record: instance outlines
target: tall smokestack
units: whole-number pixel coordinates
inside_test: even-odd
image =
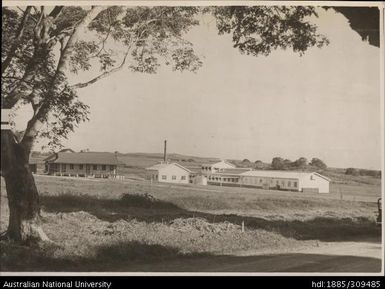
[[[164,161],[166,164],[167,158],[167,140],[164,140]]]

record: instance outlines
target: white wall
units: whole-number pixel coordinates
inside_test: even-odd
[[[272,178],[268,177],[248,176],[242,176],[241,181],[242,185],[250,186],[263,187],[271,188],[273,189],[277,187],[277,181],[279,186],[280,189],[298,191],[299,189],[299,181],[298,179],[290,178]]]
[[[318,187],[319,193],[328,193],[330,192],[329,187],[329,181],[315,174],[310,174],[312,175],[307,175],[306,177],[302,177],[300,181],[300,190],[308,188],[313,189]]]
[[[189,179],[190,173],[179,167],[175,165],[171,164],[167,166],[158,170],[150,170],[146,172],[146,177],[147,179],[151,179],[151,175],[153,180],[156,180],[160,182],[171,183],[176,183],[187,184],[189,183]],[[157,175],[157,178],[155,178],[155,175]],[[184,179],[181,178],[184,177]]]

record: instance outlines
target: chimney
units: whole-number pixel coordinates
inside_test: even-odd
[[[168,162],[167,161],[167,140],[164,140],[164,163]]]

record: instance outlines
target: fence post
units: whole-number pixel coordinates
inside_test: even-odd
[[[245,230],[244,225],[244,221],[242,221],[242,234]]]

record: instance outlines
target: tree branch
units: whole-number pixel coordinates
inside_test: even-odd
[[[86,82],[74,84],[74,85],[69,86],[70,88],[75,89],[84,88],[108,76],[122,69],[125,63],[133,43],[137,43],[138,41],[142,40],[142,36],[148,29],[149,28],[145,28],[137,35],[137,39],[131,43],[128,47],[123,59],[120,65],[108,71],[106,71],[90,80]],[[140,26],[140,28],[144,28],[145,26],[157,21],[159,21],[162,19],[156,18],[152,19],[150,19]],[[111,31],[109,31],[105,40],[103,41],[106,41],[110,32]]]
[[[19,85],[18,85],[11,90],[5,97],[5,93],[3,93],[2,98],[2,104],[5,108],[9,108],[9,109],[16,105],[17,102],[22,98],[29,94],[32,88],[30,84],[31,80],[34,78],[35,72],[34,66],[35,66],[36,49],[35,48],[35,52],[27,66],[24,73],[22,77],[19,81]]]
[[[69,38],[65,46],[62,50],[60,56],[56,70],[54,78],[53,77],[51,88],[46,95],[55,95],[66,83],[62,80],[61,76],[65,74],[65,72],[76,42],[79,38],[81,33],[91,22],[98,14],[106,8],[101,6],[94,6],[87,14],[79,23],[74,30],[72,34]],[[22,140],[20,143],[26,150],[31,149],[35,138],[40,130],[50,109],[50,104],[51,102],[49,98],[46,98],[41,101],[40,105],[36,108],[36,111],[34,115],[28,123]]]
[[[28,85],[29,85],[31,84],[26,81],[22,79],[24,78],[22,78],[13,76],[5,75],[7,76],[3,76],[2,79],[8,79],[15,80],[15,82],[23,82]]]
[[[107,33],[105,38],[98,44],[100,45],[101,43],[101,47],[99,51],[93,56],[91,56],[91,58],[98,57],[103,50],[105,51],[105,44],[109,37],[111,32],[111,27],[110,25],[109,29],[108,33]]]
[[[125,63],[130,50],[130,47],[129,47],[126,52],[122,61],[120,65],[108,71],[103,72],[103,73],[96,77],[88,81],[83,83],[79,83],[69,86],[71,89],[75,89],[82,88],[86,87],[98,81],[99,80],[104,78],[122,69]]]
[[[15,54],[17,49],[19,48],[25,29],[32,7],[33,6],[28,6],[24,12],[22,20],[17,30],[16,37],[13,44],[10,49],[9,53],[5,59],[1,64],[1,75],[4,75],[3,74],[9,66]]]
[[[106,8],[101,6],[94,6],[87,14],[79,23],[74,29],[72,34],[63,48],[62,51],[58,64],[57,69],[57,73],[63,73],[67,69],[67,65],[72,52],[76,43],[79,38],[81,31],[86,28],[97,15]]]
[[[50,12],[49,16],[53,18],[54,19],[58,18],[57,17],[61,12],[64,6],[55,6],[55,8]]]

